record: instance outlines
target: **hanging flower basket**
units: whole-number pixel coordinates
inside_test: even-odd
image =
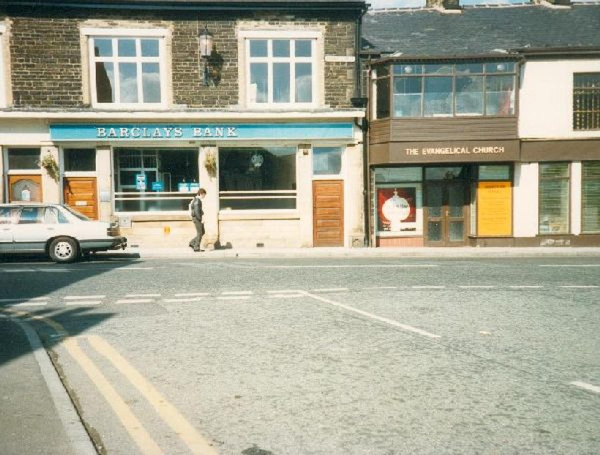
[[[216,176],[217,167],[216,160],[216,156],[214,152],[207,152],[205,155],[204,166],[210,177],[215,178]]]
[[[41,167],[43,167],[47,172],[49,176],[57,182],[59,181],[60,171],[57,163],[52,154],[47,153],[40,162]]]

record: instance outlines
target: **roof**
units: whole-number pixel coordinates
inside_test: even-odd
[[[256,9],[260,8],[273,9],[356,9],[366,10],[367,6],[364,0],[305,0],[301,2],[288,0],[88,0],[84,1],[80,0],[1,0],[4,5],[44,7],[68,7],[91,8],[137,8],[190,9]]]
[[[365,16],[363,31],[363,49],[387,54],[400,53],[404,56],[455,57],[498,55],[513,50],[539,50],[560,49],[564,52],[579,49],[600,49],[600,4],[586,4],[563,8],[551,8],[540,5],[527,5],[508,7],[465,8],[459,13],[450,14],[431,9],[383,11],[372,11]]]

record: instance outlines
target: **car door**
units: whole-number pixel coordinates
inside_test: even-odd
[[[19,209],[18,207],[0,207],[0,253],[5,253],[13,251],[13,223],[15,218],[15,214],[17,214]]]
[[[44,207],[36,206],[23,206],[13,229],[13,248],[14,252],[44,252],[47,240],[53,235],[54,225],[49,225],[44,223]]]

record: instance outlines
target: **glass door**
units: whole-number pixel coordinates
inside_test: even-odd
[[[464,246],[466,239],[466,212],[468,183],[465,179],[445,181],[429,181],[426,185],[426,245],[431,246]]]

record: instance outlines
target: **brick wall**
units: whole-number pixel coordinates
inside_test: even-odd
[[[232,17],[232,13],[217,16],[192,13],[126,12],[112,11],[32,8],[0,11],[0,18],[9,16],[11,73],[14,108],[86,108],[83,80],[82,56],[79,26],[92,26],[89,22],[99,22],[116,27],[135,26],[169,28],[172,33],[172,51],[171,56],[173,103],[191,108],[226,108],[238,105],[238,43],[235,31],[238,24],[244,21],[256,21],[271,28],[285,27],[292,24],[325,29],[325,55],[342,56],[354,56],[355,20],[351,15],[319,16],[308,14],[297,16],[245,12]],[[354,63],[325,63],[325,103],[334,108],[351,107],[350,99],[354,93]],[[220,82],[217,86],[205,87],[203,83],[203,69],[198,50],[198,32],[206,25],[214,37],[215,47],[222,65]]]

